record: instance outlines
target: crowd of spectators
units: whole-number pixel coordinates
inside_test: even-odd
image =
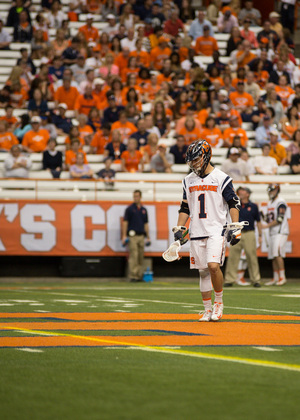
[[[283,8],[280,14],[274,11],[263,22],[260,11],[254,8],[252,0],[211,1],[207,9],[199,8],[195,11],[188,0],[74,0],[64,7],[59,0],[42,0],[39,8],[28,0],[15,0],[5,20],[0,18],[0,50],[10,49],[10,42],[30,43],[31,47],[20,48],[20,56],[0,93],[0,107],[5,109],[5,115],[0,118],[0,151],[8,153],[4,168],[4,176],[27,177],[31,166],[30,154],[41,153],[43,169],[49,171],[54,178],[59,178],[62,171],[68,170],[71,178],[92,178],[98,176],[105,179],[106,188],[112,188],[115,171],[111,168],[112,164],[119,164],[119,170],[126,172],[172,172],[173,164],[184,164],[187,147],[194,139],[205,138],[213,148],[228,148],[228,153],[222,164],[222,169],[237,180],[248,180],[250,174],[276,174],[279,166],[289,166],[292,173],[300,173],[300,72],[294,53],[293,24]],[[262,150],[261,155],[251,159],[247,134],[241,123],[247,123],[255,132],[256,147]],[[215,32],[229,34],[224,55],[230,57],[223,64]],[[99,163],[105,163],[105,168],[95,174],[87,161],[90,154],[99,155]],[[83,12],[86,17],[76,35],[71,37],[71,22],[77,21]],[[211,64],[203,65],[195,56],[211,56]],[[57,150],[57,136],[65,136],[65,146]],[[25,108],[21,119],[14,116],[14,108]],[[170,146],[165,141],[170,135],[176,139],[176,144]],[[100,18],[103,23],[101,31],[93,23]],[[49,30],[55,28],[55,39],[50,38]],[[261,26],[260,31],[253,31],[253,26]],[[13,27],[12,36],[5,28]],[[73,112],[72,118],[68,118],[68,110]]]

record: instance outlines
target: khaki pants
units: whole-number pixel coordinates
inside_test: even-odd
[[[129,278],[139,280],[137,279],[142,279],[143,274],[144,256],[144,235],[137,235],[129,238]]]
[[[256,240],[254,231],[242,231],[241,238],[240,242],[234,246],[230,246],[229,255],[227,261],[225,273],[225,283],[234,283],[237,277],[238,270],[238,266],[242,249],[244,249],[248,266],[249,276],[250,274],[250,280],[253,284],[260,282],[261,278],[259,268],[256,247]]]

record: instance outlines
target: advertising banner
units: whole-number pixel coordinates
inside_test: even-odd
[[[10,201],[0,203],[0,255],[10,255],[77,256],[118,256],[127,254],[127,249],[121,244],[121,225],[124,212],[129,202],[91,202],[25,201]],[[173,241],[172,227],[176,225],[178,213],[179,203],[169,202],[144,202],[148,212],[151,246],[145,248],[146,256],[160,256]],[[288,238],[287,257],[300,257],[300,204],[289,204],[288,216],[289,218],[290,234]],[[267,254],[268,236],[265,230],[263,237],[262,249],[258,249],[258,255],[262,256]],[[183,255],[188,255],[189,242],[182,249]],[[264,212],[264,205],[260,205],[261,209]]]

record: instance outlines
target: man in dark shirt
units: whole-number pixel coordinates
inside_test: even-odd
[[[148,244],[150,244],[148,220],[148,216],[146,208],[141,205],[141,200],[142,194],[140,190],[135,190],[133,193],[133,202],[130,206],[126,208],[122,225],[122,242],[125,246],[128,242],[129,250],[129,277],[132,282],[142,281],[144,260],[144,254],[145,236]]]
[[[235,246],[230,248],[225,273],[225,281],[224,286],[231,286],[236,282],[240,285],[246,285],[250,284],[243,280],[243,277],[237,280],[238,274],[238,267],[242,250],[244,250],[246,257],[250,279],[254,287],[260,287],[260,274],[256,249],[255,223],[256,221],[259,234],[259,243],[261,246],[261,240],[262,234],[259,209],[257,205],[250,201],[251,189],[244,187],[239,187],[236,194],[240,197],[241,205],[239,216],[239,221],[248,221],[249,225],[243,228],[240,242]],[[247,267],[243,270],[245,271]]]
[[[219,51],[215,50],[214,49],[212,57],[213,59],[213,63],[208,64],[207,69],[207,73],[211,74],[212,69],[215,67],[221,72],[225,69],[225,64],[219,61],[220,54]]]
[[[66,104],[64,103],[60,103],[57,108],[58,112],[58,115],[56,112],[52,112],[51,116],[53,124],[55,125],[58,131],[58,134],[61,135],[64,133],[68,134],[72,126],[72,124],[71,119],[66,117],[66,112],[68,108]]]
[[[113,180],[115,177],[115,172],[111,167],[113,160],[111,157],[106,157],[104,160],[105,166],[106,167],[97,172],[97,176],[102,179],[104,180],[104,184],[106,189],[111,189],[114,187],[114,183]]]
[[[102,124],[108,123],[112,123],[111,124],[119,120],[119,115],[120,111],[124,110],[124,106],[117,106],[116,103],[116,99],[114,95],[110,94],[108,96],[108,102],[109,106],[104,111]]]
[[[147,141],[148,135],[151,133],[146,130],[145,120],[144,118],[140,118],[137,122],[137,125],[138,131],[132,134],[130,137],[136,139],[138,143],[138,148],[147,144]]]
[[[170,153],[174,155],[174,163],[177,164],[185,164],[186,162],[185,163],[186,152],[188,148],[188,145],[185,144],[185,139],[183,135],[178,135],[176,144],[171,147],[170,149]]]
[[[71,46],[68,47],[63,51],[62,56],[65,65],[67,65],[76,64],[77,62],[78,57],[80,54],[79,47],[80,49],[80,41],[77,37],[73,37],[71,41]]]
[[[300,155],[299,153],[297,154],[292,155],[291,161],[290,165],[292,173],[295,174],[299,174],[300,172]]]

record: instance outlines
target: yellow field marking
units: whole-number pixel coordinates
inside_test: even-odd
[[[173,349],[169,349],[165,347],[151,346],[141,344],[137,344],[120,341],[117,341],[109,339],[101,339],[93,337],[63,333],[53,333],[42,331],[37,331],[29,329],[21,329],[24,331],[34,334],[39,334],[44,333],[49,336],[56,336],[69,337],[88,341],[99,342],[113,345],[117,345],[135,347],[136,349],[153,352],[178,355],[204,359],[217,360],[243,364],[264,367],[268,367],[299,372],[300,374],[300,365],[288,364],[278,362],[244,358],[223,355],[219,355],[206,353]],[[0,328],[10,330],[16,330],[20,331],[20,327],[9,327],[2,325]]]

